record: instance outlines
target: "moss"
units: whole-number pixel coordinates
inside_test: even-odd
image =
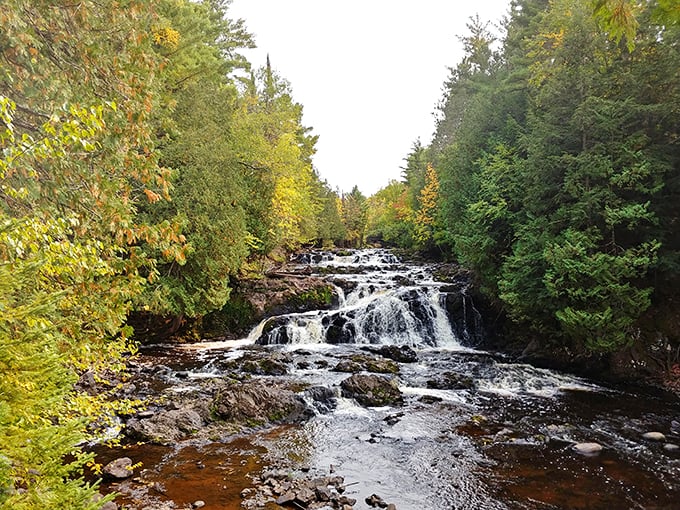
[[[330,285],[323,285],[310,289],[295,296],[292,301],[296,307],[303,310],[317,309],[323,309],[330,308],[333,304],[335,297],[333,289]]]

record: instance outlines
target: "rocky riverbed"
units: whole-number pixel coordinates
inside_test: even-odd
[[[431,267],[402,265],[387,252],[359,252],[345,258],[322,254],[319,260],[300,261],[293,269],[322,276],[337,289],[338,302],[328,310],[288,312],[260,325],[248,339],[179,345],[146,346],[131,364],[131,378],[120,390],[124,394],[148,399],[146,409],[121,417],[125,435],[119,447],[94,446],[99,462],[106,467],[102,493],[117,491],[116,505],[131,509],[343,508],[397,508],[401,510],[472,509],[550,509],[673,508],[680,493],[680,412],[676,399],[663,393],[636,393],[626,388],[608,387],[574,376],[517,363],[501,355],[477,351],[468,346],[481,331],[475,305],[464,296],[465,284],[437,283]]]

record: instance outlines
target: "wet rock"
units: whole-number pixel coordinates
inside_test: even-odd
[[[290,491],[282,495],[276,500],[276,504],[283,506],[285,506],[289,504],[293,504],[296,498],[296,494],[294,492]]]
[[[316,499],[315,494],[311,488],[307,487],[303,487],[297,491],[296,490],[295,502],[305,507],[306,507]]]
[[[106,478],[119,480],[128,478],[133,475],[132,460],[126,456],[115,460],[109,463],[102,469],[102,473]]]
[[[329,490],[327,486],[317,486],[315,489],[315,493],[317,500],[323,502],[327,502],[331,500],[331,494],[332,496],[330,489]]]
[[[279,385],[264,382],[259,380],[238,384],[229,384],[218,390],[213,400],[211,407],[215,416],[220,419],[250,426],[258,426],[268,423],[298,423],[308,419],[314,414],[295,393]]]
[[[363,371],[377,373],[394,374],[398,373],[399,369],[398,365],[391,360],[376,358],[366,355],[356,354],[347,359],[341,360],[333,370],[339,372],[357,373]]]
[[[356,336],[356,328],[354,322],[353,323],[354,316],[353,312],[345,312],[343,313],[338,313],[325,316],[322,320],[322,324],[326,329],[326,342],[330,344],[354,343]]]
[[[439,397],[431,395],[424,395],[420,397],[419,401],[425,404],[432,404],[441,402],[444,400],[440,397]]]
[[[376,494],[372,494],[372,495],[366,498],[365,497],[365,501],[370,507],[387,508],[388,504],[381,497]]]
[[[245,359],[240,362],[240,371],[256,375],[266,375],[277,376],[286,375],[288,372],[287,364],[290,360],[280,355],[274,354],[269,355],[249,357],[249,359]]]
[[[322,386],[314,386],[316,387],[309,388],[305,390],[305,395],[313,401],[314,405],[320,412],[325,413],[329,412],[336,408],[337,404],[337,396],[334,389]]]
[[[355,399],[359,404],[369,407],[374,407],[399,404],[403,403],[403,397],[395,382],[381,376],[371,375],[355,374],[341,382],[343,396]]]
[[[372,348],[366,348],[371,352],[377,353],[384,357],[400,363],[410,363],[418,361],[418,357],[416,351],[409,346],[405,345],[400,346],[394,345],[386,345],[376,349]]]
[[[129,438],[160,444],[167,444],[175,442],[189,435],[194,433],[203,427],[204,421],[195,409],[187,407],[180,407],[180,409],[174,409],[162,411],[147,419],[132,418],[126,425],[126,433]]]
[[[666,441],[666,437],[663,433],[659,432],[653,431],[651,432],[647,432],[643,434],[642,435],[643,438],[648,440],[655,441]]]
[[[399,422],[404,415],[404,414],[405,413],[401,412],[400,413],[392,414],[384,418],[383,421],[388,425],[392,426]]]
[[[341,360],[332,370],[336,372],[353,373],[358,373],[362,371],[362,367],[360,364],[350,360]]]
[[[276,469],[272,470],[267,470],[262,473],[262,479],[267,480],[269,479],[274,480],[283,480],[288,478],[289,474],[286,470],[280,469]]]
[[[428,388],[447,390],[454,390],[473,389],[477,386],[474,378],[461,374],[453,372],[445,372],[436,378],[428,380],[426,384]]]
[[[602,445],[594,442],[586,442],[584,443],[578,443],[573,445],[572,448],[575,452],[584,455],[595,455],[602,451],[603,449]]]

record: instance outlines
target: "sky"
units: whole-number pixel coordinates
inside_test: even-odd
[[[303,105],[303,124],[319,137],[313,162],[322,179],[326,179],[332,188],[347,192],[356,184],[365,196],[370,196],[394,179],[400,179],[404,160],[418,138],[425,146],[430,142],[434,131],[436,106],[443,96],[443,87],[450,70],[464,57],[458,36],[466,34],[466,22],[474,15],[497,24],[507,12],[510,0],[341,0],[233,0],[227,15],[233,19],[243,18],[258,47],[243,53],[255,67],[263,66],[269,53],[272,68],[291,84],[294,100]]]

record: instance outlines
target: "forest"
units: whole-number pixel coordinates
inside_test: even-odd
[[[371,197],[332,189],[312,165],[317,137],[302,122],[302,105],[294,100],[291,85],[269,64],[256,70],[241,54],[255,43],[242,20],[229,19],[229,0],[5,0],[0,15],[0,396],[0,508],[99,509],[109,498],[95,500],[96,489],[79,475],[93,459],[79,447],[108,426],[105,417],[142,403],[109,398],[115,393],[91,395],[73,389],[85,371],[106,382],[137,349],[128,317],[137,313],[170,318],[178,325],[224,307],[237,280],[257,277],[302,246],[357,246],[380,243],[454,260],[474,271],[485,297],[519,330],[528,330],[549,348],[599,354],[634,347],[651,352],[671,370],[678,362],[680,243],[678,232],[680,189],[680,5],[673,0],[636,3],[625,0],[514,0],[498,37],[484,20],[472,19],[460,40],[467,54],[449,70],[432,143],[410,147],[402,176]]]
[[[600,355],[634,347],[650,353],[669,370],[678,362],[678,287],[680,266],[678,232],[680,185],[679,114],[680,102],[680,8],[677,2],[644,2],[633,7],[624,2],[531,1],[513,1],[500,41],[488,23],[475,17],[468,24],[468,33],[459,38],[467,54],[450,72],[438,110],[436,132],[429,146],[416,141],[407,156],[402,180],[390,183],[369,200],[367,236],[399,246],[431,251],[454,259],[474,271],[485,296],[508,317],[515,331],[530,332],[545,348],[587,355]]]

